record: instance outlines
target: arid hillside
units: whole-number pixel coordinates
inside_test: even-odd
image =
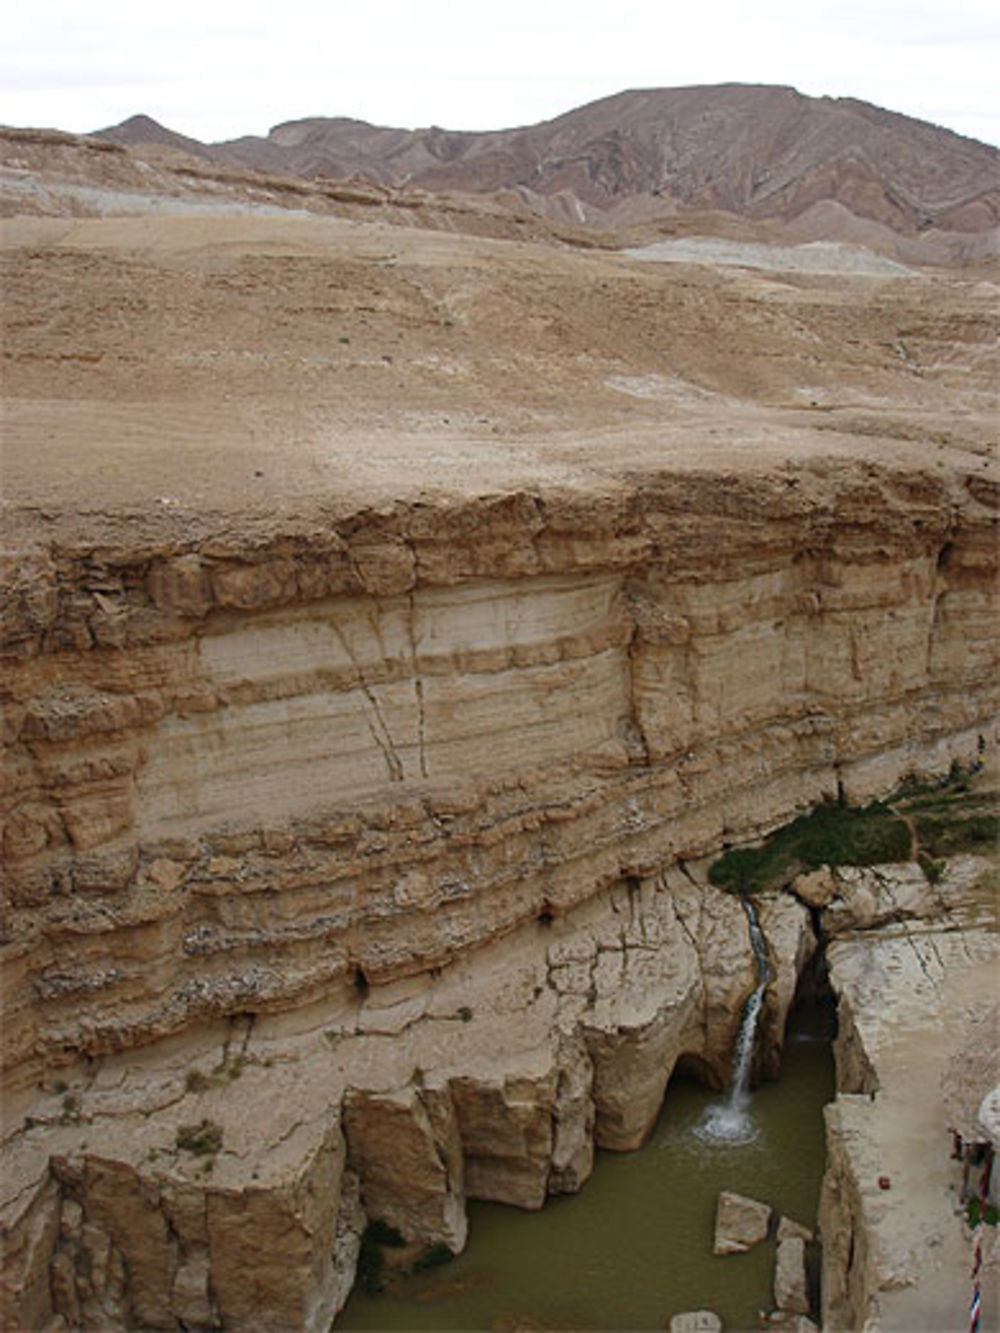
[[[788,87],[733,85],[628,91],[603,99],[537,125],[489,132],[460,132],[434,127],[411,130],[382,127],[343,117],[316,117],[279,124],[264,138],[251,136],[205,146],[138,116],[100,134],[124,145],[159,143],[227,165],[308,177],[353,178],[383,185],[472,192],[513,191],[536,210],[564,221],[621,225],[690,210],[716,210],[756,220],[793,221],[820,204],[838,204],[854,216],[911,236],[931,229],[975,233],[995,227],[1000,216],[1000,155],[995,149],[940,128],[854,99],[810,98]]]

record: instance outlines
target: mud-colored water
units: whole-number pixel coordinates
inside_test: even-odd
[[[742,1255],[716,1257],[711,1254],[716,1194],[730,1188],[759,1199],[797,1220],[814,1227],[824,1160],[822,1105],[833,1097],[833,1066],[827,1015],[803,1010],[792,1017],[780,1080],[755,1091],[747,1108],[756,1134],[748,1143],[711,1143],[695,1132],[719,1096],[691,1082],[672,1080],[656,1129],[645,1149],[631,1154],[600,1153],[593,1177],[579,1194],[550,1200],[538,1214],[483,1202],[470,1205],[470,1240],[464,1254],[437,1270],[401,1281],[394,1290],[373,1298],[356,1291],[336,1324],[336,1329],[487,1330],[662,1330],[674,1312],[710,1307],[720,1314],[728,1331],[758,1328],[758,1311],[772,1307],[773,1239]]]

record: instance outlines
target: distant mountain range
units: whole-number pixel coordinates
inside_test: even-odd
[[[385,128],[354,119],[315,117],[275,125],[266,138],[250,136],[208,145],[180,135],[141,114],[97,134],[127,146],[153,143],[221,164],[308,178],[357,179],[384,185],[467,192],[515,192],[530,208],[561,221],[616,226],[694,210],[719,210],[754,220],[793,221],[818,205],[834,205],[907,236],[931,229],[970,233],[988,231],[1000,222],[1000,150],[930,124],[850,98],[809,98],[788,87],[727,85],[622,92],[533,126],[486,132]]]

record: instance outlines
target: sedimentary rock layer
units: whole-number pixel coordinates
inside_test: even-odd
[[[826,951],[840,1019],[836,1048],[838,1096],[826,1109],[827,1159],[819,1216],[823,1250],[823,1328],[850,1330],[873,1326],[902,1333],[962,1326],[972,1294],[973,1240],[965,1221],[961,1163],[953,1160],[946,1084],[947,1066],[978,1027],[987,1050],[996,1042],[997,872],[994,864],[971,857],[956,858],[937,885],[930,885],[918,865],[837,872],[838,900],[823,913],[825,928],[834,936]],[[983,1327],[996,1322],[1000,1294],[1000,1259],[994,1229],[986,1227],[981,1278]],[[967,1112],[974,1118],[982,1088]]]
[[[36,545],[15,555],[8,582],[5,1006],[7,1295],[13,1326],[38,1327],[55,1314],[83,1326],[323,1328],[349,1289],[364,1217],[390,1221],[411,1245],[464,1243],[467,1197],[540,1206],[547,1193],[578,1188],[590,1171],[593,1147],[635,1148],[653,1125],[671,1069],[682,1058],[722,1084],[742,1001],[755,979],[740,905],[706,885],[696,863],[726,843],[755,836],[827,794],[866,799],[915,769],[965,754],[996,711],[996,498],[982,479],[817,460],[767,474],[647,473],[601,494],[519,493],[455,503],[402,502],[249,543],[222,533],[85,548]],[[760,913],[778,977],[765,1014],[768,1049],[777,1050],[798,973],[814,945],[806,907],[781,897]]]

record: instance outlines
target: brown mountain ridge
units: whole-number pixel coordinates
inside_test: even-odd
[[[98,135],[125,145],[157,143],[226,165],[311,178],[357,179],[381,185],[477,193],[512,191],[533,209],[557,220],[587,225],[620,226],[693,210],[719,210],[758,221],[792,222],[816,207],[834,205],[907,236],[932,229],[964,233],[988,232],[1000,222],[1000,150],[936,126],[851,98],[808,97],[789,87],[730,85],[625,91],[532,126],[483,132],[378,127],[349,117],[312,117],[278,124],[264,137],[251,136],[205,145],[138,115]]]

